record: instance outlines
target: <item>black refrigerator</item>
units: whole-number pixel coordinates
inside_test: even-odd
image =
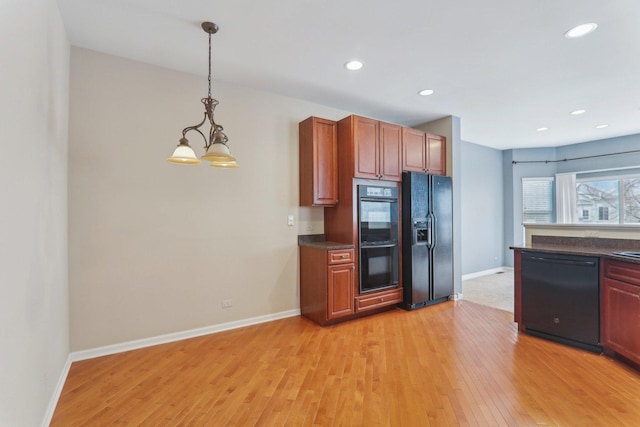
[[[402,266],[404,299],[400,306],[405,309],[411,310],[447,300],[453,292],[453,217],[452,182],[450,177],[413,172],[403,172],[402,183]]]

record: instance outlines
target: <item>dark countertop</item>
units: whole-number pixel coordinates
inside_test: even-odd
[[[315,248],[323,250],[355,249],[355,245],[351,244],[335,242],[331,241],[326,241],[324,235],[302,235],[298,236],[298,246],[303,246]]]
[[[533,251],[547,253],[558,253],[572,255],[576,255],[595,256],[638,264],[640,264],[640,258],[619,255],[615,255],[614,252],[640,252],[640,240],[622,239],[596,238],[565,237],[557,236],[532,236],[532,244],[524,246],[511,246],[510,249],[524,251]]]

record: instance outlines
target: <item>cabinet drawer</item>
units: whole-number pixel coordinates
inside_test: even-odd
[[[640,287],[640,264],[636,264],[609,260],[606,260],[604,264],[604,276],[629,283]]]
[[[332,250],[328,251],[328,263],[329,265],[349,263],[354,263],[354,249],[344,249],[342,250]]]
[[[356,298],[356,312],[360,312],[368,310],[371,310],[389,305],[402,302],[403,295],[401,287],[387,291],[378,292],[362,296]]]

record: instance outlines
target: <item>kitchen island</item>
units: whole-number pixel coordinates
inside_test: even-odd
[[[514,251],[514,319],[520,331],[537,335],[537,327],[532,328],[527,325],[527,316],[523,316],[523,303],[531,313],[531,292],[523,294],[523,258],[530,258],[534,255],[540,259],[549,258],[567,259],[575,265],[591,262],[596,264],[597,278],[595,302],[597,310],[591,311],[587,308],[577,307],[585,300],[577,293],[575,299],[561,297],[563,301],[554,301],[553,297],[547,298],[545,305],[536,300],[540,314],[550,316],[549,321],[560,325],[575,322],[571,327],[579,329],[583,324],[595,322],[598,334],[597,341],[606,354],[618,356],[636,365],[640,365],[640,258],[618,255],[623,252],[640,252],[640,240],[603,238],[551,236],[533,235],[529,244],[520,247],[516,246],[511,247]],[[572,339],[567,340],[562,336],[554,336],[552,332],[544,337],[569,344],[576,344]],[[550,278],[537,281],[534,286],[544,285],[555,286],[554,279]],[[585,319],[573,314],[585,312],[598,318]],[[538,277],[544,277],[547,271],[544,265],[540,263]],[[556,266],[554,271],[560,274],[570,267]],[[554,313],[557,307],[568,309],[564,313]],[[581,286],[584,280],[580,278],[575,281],[574,286]],[[558,286],[558,295],[565,291],[561,282]],[[525,289],[531,289],[531,283],[525,283]],[[577,343],[577,347],[587,348]],[[526,273],[524,281],[529,280]]]

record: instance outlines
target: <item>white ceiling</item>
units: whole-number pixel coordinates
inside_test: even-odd
[[[221,80],[323,104],[373,118],[411,126],[453,114],[461,118],[463,140],[500,149],[564,145],[640,132],[640,0],[226,0],[57,0],[72,45],[204,76],[207,72],[207,35],[200,27],[201,21],[214,21],[221,29],[213,38],[213,81]],[[600,25],[596,31],[580,39],[568,40],[562,34],[572,26],[592,21]],[[342,65],[353,57],[362,60],[366,66],[358,72],[347,71]],[[437,92],[429,97],[417,96],[418,90],[431,88]],[[571,110],[586,109],[587,113],[572,117]],[[606,129],[595,129],[598,124],[610,124]],[[535,131],[542,126],[550,128],[545,132]]]

